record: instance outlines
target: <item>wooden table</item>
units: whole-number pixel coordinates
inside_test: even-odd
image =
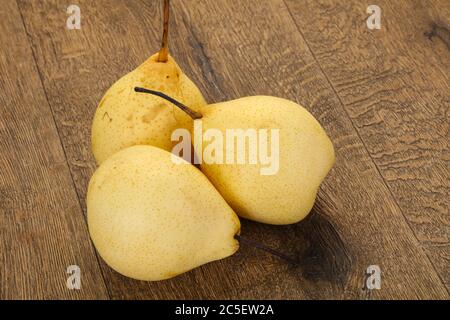
[[[90,126],[97,103],[111,84],[159,49],[161,30],[161,1],[76,0],[81,10],[81,30],[67,30],[67,1],[2,0],[0,18],[0,298],[151,299],[184,298],[211,298],[310,299],[314,298],[359,299],[426,298],[449,299],[450,281],[450,198],[449,151],[450,81],[450,1],[376,0],[381,10],[381,29],[368,29],[367,1],[297,0],[207,0],[173,1],[170,45],[172,54],[210,102],[260,94],[284,97],[306,106],[323,125],[333,141],[337,152],[337,163],[321,188],[313,213],[303,222],[288,226],[272,226],[243,221],[243,232],[246,236],[299,259],[300,264],[291,264],[245,245],[232,257],[206,265],[168,281],[149,283],[128,279],[111,270],[99,257],[90,241],[85,218],[86,187],[95,167],[90,147]],[[81,291],[66,288],[67,265],[80,265],[82,284]],[[367,267],[377,264],[381,270],[381,290],[365,287]]]

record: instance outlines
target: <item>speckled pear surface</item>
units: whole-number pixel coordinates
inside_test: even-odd
[[[98,106],[92,123],[92,148],[95,159],[100,164],[119,150],[135,145],[152,145],[170,151],[172,150],[171,134],[175,129],[180,128],[190,129],[193,121],[183,112],[169,103],[155,96],[138,94],[133,89],[137,86],[142,86],[163,92],[190,106],[195,110],[206,104],[201,93],[193,83],[182,71],[173,58],[169,56],[167,62],[158,62],[158,54],[155,54],[136,69],[118,80],[105,94]]]
[[[117,153],[104,162],[97,170],[90,181],[87,196],[87,214],[89,231],[94,244],[100,255],[108,265],[121,274],[136,279],[153,281],[167,279],[209,262],[231,256],[238,248],[238,242],[233,238],[240,231],[240,223],[237,216],[209,181],[198,169],[184,161],[181,165],[173,163],[169,152],[150,146],[133,146]]]
[[[332,143],[318,121],[303,107],[293,102],[280,98],[265,96],[254,96],[221,103],[213,104],[203,107],[200,111],[203,115],[202,119],[195,121],[202,121],[203,131],[210,129],[218,129],[225,135],[225,130],[234,128],[273,129],[279,129],[279,171],[273,175],[260,175],[261,164],[201,164],[201,169],[239,216],[260,222],[272,224],[288,224],[300,221],[309,213],[314,203],[320,185],[334,164],[335,156]]]

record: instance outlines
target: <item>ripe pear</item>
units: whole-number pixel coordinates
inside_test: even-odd
[[[170,137],[174,130],[180,128],[192,128],[192,119],[183,112],[158,98],[150,96],[136,95],[133,91],[135,86],[143,86],[164,92],[190,106],[195,110],[206,104],[205,100],[197,87],[183,72],[176,62],[168,53],[168,18],[169,4],[166,0],[165,6],[163,43],[160,51],[149,58],[137,68],[121,78],[109,88],[98,105],[92,124],[92,148],[95,159],[99,165],[110,156],[120,150],[135,145],[153,145],[169,151],[174,147]]]
[[[236,252],[239,246],[235,236],[240,231],[240,223],[237,216],[210,182],[199,170],[184,160],[179,165],[172,161],[172,154],[164,150],[152,146],[140,145],[125,149],[108,158],[96,171],[89,184],[87,196],[87,214],[89,231],[93,242],[100,255],[111,268],[128,277],[140,280],[152,281],[168,279],[206,263],[227,257]]]
[[[211,164],[205,163],[201,164],[201,169],[231,206],[241,217],[269,224],[288,224],[295,223],[303,219],[312,209],[320,185],[334,164],[335,158],[334,149],[331,141],[319,123],[306,109],[295,103],[281,98],[262,96],[253,96],[211,105],[201,110],[203,117],[203,132],[211,128],[221,130],[224,134],[227,128],[279,129],[279,171],[272,175],[261,175],[261,168],[268,167],[260,164]],[[250,153],[246,144],[246,154]]]
[[[285,99],[267,96],[253,96],[230,101],[203,106],[197,116],[193,116],[196,127],[200,121],[203,134],[210,129],[219,130],[225,138],[227,129],[268,129],[278,129],[279,135],[279,145],[278,170],[271,175],[263,175],[261,170],[268,166],[258,161],[255,165],[248,162],[243,164],[231,163],[201,163],[201,170],[209,179],[239,216],[252,220],[265,223],[279,225],[295,223],[305,218],[312,208],[321,183],[331,169],[335,161],[333,144],[320,124],[304,107]],[[142,88],[136,88],[136,92],[156,93]],[[245,155],[249,156],[249,143],[245,143]],[[174,102],[182,109],[189,108],[181,103]],[[268,149],[270,150],[271,142],[268,138]],[[161,98],[165,96],[157,93]],[[197,134],[193,132],[194,139]],[[194,146],[198,144],[194,140]],[[228,152],[224,149],[223,154]]]

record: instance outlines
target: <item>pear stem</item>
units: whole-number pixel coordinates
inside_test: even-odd
[[[134,87],[135,92],[144,93],[146,93],[158,96],[172,103],[186,113],[194,120],[202,118],[203,116],[202,114],[193,110],[182,103],[167,95],[161,92],[148,89],[139,87]]]
[[[235,235],[235,239],[244,244],[247,245],[251,246],[258,249],[282,259],[292,264],[298,264],[297,260],[277,251],[262,244],[255,241],[244,238],[243,237],[239,235]]]
[[[157,62],[167,62],[168,58],[168,44],[169,24],[170,0],[164,0],[164,11],[163,15],[164,15],[163,33],[161,49],[160,49]]]

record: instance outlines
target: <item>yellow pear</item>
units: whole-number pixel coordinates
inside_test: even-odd
[[[253,96],[225,102],[208,105],[201,108],[199,113],[190,116],[195,120],[194,128],[200,128],[203,137],[209,137],[210,143],[204,143],[203,149],[198,147],[197,132],[193,132],[195,151],[202,156],[201,169],[239,216],[259,222],[274,224],[290,224],[302,220],[312,209],[320,185],[334,164],[335,156],[332,143],[318,121],[304,108],[296,103],[280,98],[265,96]],[[244,133],[240,141],[243,148],[239,155],[239,139],[230,140],[228,136],[230,129],[239,130]],[[145,92],[165,98],[162,94],[141,88],[135,88],[137,92]],[[264,162],[260,153],[270,155],[273,163]],[[190,108],[175,100],[176,105],[183,109]],[[239,163],[239,157],[244,157],[247,161]],[[219,153],[223,154],[222,161],[216,157]],[[261,138],[260,134],[264,129],[267,134]],[[216,149],[208,155],[203,153],[212,149]],[[211,144],[216,144],[216,148],[211,148]],[[228,162],[230,154],[233,161]],[[250,159],[260,160],[252,163]],[[217,137],[217,132],[221,134],[221,138]]]
[[[108,265],[118,272],[133,279],[152,281],[168,279],[206,263],[227,257],[237,251],[239,245],[235,237],[240,231],[240,223],[237,216],[205,176],[196,168],[184,160],[179,164],[174,163],[170,152],[148,145],[127,148],[110,157],[96,171],[89,184],[87,196],[87,214],[89,231],[94,244],[100,255]]]
[[[92,123],[92,148],[95,159],[99,165],[109,157],[120,150],[135,145],[153,145],[171,151],[173,144],[171,140],[171,133],[178,128],[192,128],[192,119],[183,112],[158,98],[150,96],[136,95],[133,91],[135,86],[143,86],[163,92],[190,106],[195,110],[206,104],[202,94],[192,81],[186,76],[172,57],[168,55],[168,35],[169,3],[165,0],[164,28],[163,43],[160,52],[153,55],[137,68],[126,75],[113,84],[103,97],[98,106]]]
[[[279,148],[278,171],[273,174],[263,175],[262,167],[268,169],[269,165],[255,164],[214,164],[201,163],[201,169],[231,206],[242,217],[261,222],[272,224],[288,224],[300,221],[309,213],[313,206],[320,185],[334,164],[335,158],[333,145],[325,132],[319,123],[306,109],[295,103],[284,99],[265,96],[254,96],[211,105],[200,111],[203,115],[202,120],[194,120],[203,122],[203,133],[211,128],[218,129],[225,134],[227,128],[260,129],[279,129]],[[245,149],[245,154],[249,155],[249,143]]]

